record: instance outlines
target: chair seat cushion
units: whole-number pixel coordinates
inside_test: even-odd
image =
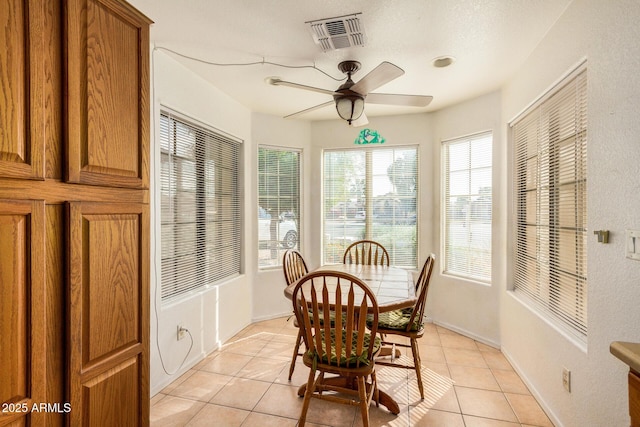
[[[351,336],[352,344],[352,348],[350,354],[346,354],[346,347],[347,337],[346,331],[343,331],[342,338],[342,345],[340,357],[338,358],[335,345],[336,341],[336,329],[330,329],[332,347],[329,353],[326,349],[325,330],[320,328],[317,333],[321,334],[323,355],[321,358],[315,350],[309,350],[307,356],[313,360],[314,364],[318,362],[335,366],[347,368],[370,364],[371,355],[368,354],[368,348],[370,343],[371,337],[370,333],[365,333],[364,337],[363,352],[358,355],[356,351],[358,336],[358,332],[354,331]],[[373,354],[377,354],[381,347],[381,341],[379,337],[374,337]]]
[[[413,308],[407,308],[379,313],[378,328],[391,330],[406,331],[412,316]],[[421,319],[416,318],[411,326],[408,330],[414,332],[421,330],[423,326],[420,321]],[[368,316],[367,321],[367,325],[371,327],[373,320],[371,316]]]

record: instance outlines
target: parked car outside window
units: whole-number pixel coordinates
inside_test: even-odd
[[[272,215],[259,205],[258,210],[259,232],[259,244],[262,246],[268,246],[270,242],[276,242],[283,247],[289,249],[293,249],[297,245],[298,239],[298,235],[296,223],[293,219],[296,216],[291,212],[282,212],[274,222],[272,219]]]

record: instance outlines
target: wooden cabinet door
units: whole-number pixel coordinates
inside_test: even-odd
[[[70,416],[70,425],[132,426],[149,424],[149,368],[148,364],[149,322],[149,277],[148,206],[143,204],[95,203],[73,202],[69,205],[69,289],[68,293],[69,399],[72,409]]]
[[[44,41],[43,32],[45,11],[44,6],[46,0],[3,0],[0,11],[0,69],[0,176],[15,178],[44,179],[44,86]]]
[[[0,415],[0,426],[42,425],[43,412],[31,412],[34,404],[46,402],[46,383],[45,296],[45,272],[43,267],[45,254],[45,206],[43,201],[18,201],[0,200],[0,401],[2,408]]]
[[[65,5],[66,45],[66,80],[67,106],[66,123],[67,163],[66,178],[69,182],[108,186],[136,188],[149,188],[149,20],[124,2],[113,0],[68,0]]]

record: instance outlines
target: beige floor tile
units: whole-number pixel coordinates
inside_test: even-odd
[[[251,412],[233,408],[211,404],[207,404],[185,425],[191,427],[208,427],[212,426],[239,427]]]
[[[483,343],[476,341],[476,344],[478,348],[480,351],[495,352],[500,352],[500,350],[499,349]]]
[[[482,352],[482,356],[483,356],[487,364],[490,368],[506,370],[511,370],[513,369],[511,365],[506,358],[501,352]]]
[[[237,408],[239,409],[252,410],[257,404],[271,385],[269,382],[258,381],[242,378],[232,378],[210,401],[210,403]]]
[[[395,415],[391,413],[385,408],[381,406],[377,408],[373,402],[369,409],[369,418],[370,426],[401,427],[405,427],[409,426],[409,416],[408,407],[404,405],[399,414]],[[353,427],[362,427],[363,423],[362,418],[359,412],[357,412],[353,425]]]
[[[200,370],[210,372],[233,376],[237,374],[248,362],[252,360],[252,356],[234,354],[232,353],[221,353],[219,355],[200,367]]]
[[[530,394],[530,392],[526,386],[522,381],[515,371],[511,370],[492,369],[493,374],[501,388],[503,392],[515,393],[520,394]]]
[[[161,393],[166,394],[168,394],[180,384],[196,372],[196,370],[192,369],[183,374],[171,383],[164,388],[161,392]]]
[[[288,380],[289,371],[290,365],[290,361],[287,362],[282,370],[274,382],[277,383],[294,386],[298,386],[307,382],[309,373],[309,368],[301,362],[301,358],[298,358],[296,363],[291,381]]]
[[[393,398],[397,402],[399,406],[406,406],[408,403],[409,392],[408,387],[408,370],[399,368],[380,366],[376,366],[376,375],[378,383],[378,388]]]
[[[273,337],[274,331],[270,330],[268,331],[264,328],[256,324],[253,324],[248,326],[238,333],[233,338],[229,340],[229,343],[237,341],[246,340],[253,340],[270,341]],[[277,329],[275,334],[283,329]]]
[[[423,362],[427,362],[446,363],[446,361],[443,350],[441,346],[420,345],[418,346],[419,350],[421,359]]]
[[[477,417],[467,415],[463,415],[464,421],[466,427],[520,427],[520,423],[514,422],[502,421],[493,419]]]
[[[436,325],[436,329],[439,334],[457,334],[457,333],[453,331],[438,325]]]
[[[328,425],[334,427],[351,427],[354,423],[356,417],[360,418],[361,417],[359,408],[328,401],[312,398],[310,402],[306,418],[309,422]]]
[[[297,424],[299,420],[295,419],[281,417],[253,412],[251,412],[249,416],[245,419],[241,427],[295,427]]]
[[[446,362],[449,365],[458,365],[483,368],[487,368],[488,366],[479,350],[473,350],[450,348],[443,348]]]
[[[162,393],[158,393],[152,397],[150,401],[150,405],[153,406],[156,404],[166,396],[167,395]]]
[[[290,343],[281,341],[271,340],[265,344],[263,348],[257,353],[257,356],[260,357],[272,358],[281,360],[290,361],[293,355],[294,343]]]
[[[434,331],[425,331],[424,335],[418,340],[418,344],[420,345],[424,345],[441,346],[440,336],[439,335],[436,330],[432,330]]]
[[[207,402],[226,384],[234,377],[225,375],[202,371],[196,371],[196,372],[168,393],[174,396],[206,402]]]
[[[280,329],[284,328],[287,324],[288,317],[279,317],[277,318],[271,319],[263,321],[257,322],[253,324],[260,328],[269,329]]]
[[[297,337],[297,326],[296,329],[292,329],[286,328],[282,329],[278,334],[273,335],[271,341],[284,342],[290,343],[292,347],[296,341]]]
[[[205,405],[205,403],[173,396],[166,396],[150,409],[150,425],[155,427],[172,426],[183,426],[197,414]]]
[[[457,395],[461,410],[463,414],[514,422],[518,421],[515,414],[503,393],[494,391],[481,390],[477,389],[455,386],[455,390]]]
[[[220,351],[223,353],[231,353],[243,355],[254,356],[258,354],[269,340],[255,339],[251,338],[247,338],[223,345]]]
[[[289,418],[298,419],[302,408],[302,398],[298,397],[297,392],[298,387],[280,384],[272,384],[253,410],[256,412]]]
[[[457,365],[450,365],[449,370],[452,378],[457,386],[461,386],[496,391],[501,391],[501,389],[493,374],[489,368],[480,368]]]
[[[447,366],[443,364],[439,365],[434,364],[432,367],[423,369],[422,373],[425,399],[421,400],[417,383],[413,373],[410,374],[410,379],[408,387],[409,391],[409,404],[413,406],[418,407],[423,411],[430,409],[435,409],[452,412],[460,413],[460,409],[455,392],[453,382],[449,376]]]
[[[465,425],[461,414],[431,409],[423,412],[417,409],[412,409],[410,412],[410,426],[421,427],[465,427]]]
[[[438,329],[436,325],[430,322],[425,322],[424,327],[425,333],[429,332],[430,333],[434,332],[437,333]]]
[[[271,358],[254,357],[241,369],[237,372],[236,376],[250,379],[273,382],[278,378],[281,372],[286,367],[287,371],[290,363],[285,360],[269,359]]]
[[[553,427],[553,425],[545,413],[535,399],[531,395],[527,395],[508,393],[504,394],[511,405],[520,423],[546,427]]]
[[[440,337],[441,346],[444,348],[454,348],[472,350],[478,350],[476,343],[473,339],[461,335],[455,334],[441,334]]]

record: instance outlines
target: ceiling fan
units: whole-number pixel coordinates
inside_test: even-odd
[[[347,81],[334,91],[282,80],[276,77],[271,77],[265,80],[270,84],[280,86],[286,86],[331,95],[334,100],[285,116],[287,118],[310,112],[335,103],[338,115],[352,126],[361,126],[368,123],[364,110],[365,101],[371,104],[379,104],[422,107],[426,106],[433,100],[432,96],[377,93],[370,93],[374,90],[404,74],[403,70],[394,64],[387,62],[382,62],[359,81],[354,83],[351,76],[360,69],[361,65],[358,61],[349,60],[338,63],[338,69],[347,75]]]

